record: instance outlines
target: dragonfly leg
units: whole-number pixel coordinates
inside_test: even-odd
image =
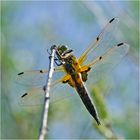
[[[80,70],[80,71],[82,77],[82,79],[85,83],[87,80],[88,72],[89,72],[91,68],[87,66],[83,66]]]
[[[56,56],[55,57],[54,61],[57,66],[61,66],[62,64]],[[47,48],[47,50],[48,54],[51,55],[51,54]],[[49,60],[51,57],[51,56],[49,56]],[[59,63],[58,64],[58,62],[59,62]]]
[[[81,72],[82,79],[85,83],[87,80],[88,73],[86,72]]]
[[[54,61],[57,66],[61,66],[63,64],[56,58],[55,57]]]
[[[49,49],[47,49],[48,54],[51,55],[51,52],[50,54]]]

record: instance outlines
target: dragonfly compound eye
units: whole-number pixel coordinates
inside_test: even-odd
[[[58,45],[58,51],[60,54],[60,55],[67,51],[68,49],[68,47],[64,45],[60,45],[59,47]]]

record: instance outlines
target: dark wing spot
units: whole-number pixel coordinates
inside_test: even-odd
[[[20,72],[20,73],[17,74],[20,75],[24,74],[24,72]]]
[[[61,82],[63,83],[68,83],[70,81],[68,80],[64,81]]]
[[[27,93],[26,93],[21,96],[22,98],[26,96],[27,95],[29,94]]]
[[[100,61],[102,58],[102,56],[100,56],[99,59]]]
[[[99,40],[99,36],[95,39],[98,41]]]
[[[40,73],[43,73],[43,70],[40,70]]]
[[[91,69],[89,66],[88,69],[82,72],[89,72]]]
[[[90,66],[87,71],[87,72],[91,70]]]
[[[124,44],[125,43],[121,43],[117,44],[117,46],[120,46]]]
[[[115,18],[113,18],[109,21],[110,24],[113,20],[114,21]]]

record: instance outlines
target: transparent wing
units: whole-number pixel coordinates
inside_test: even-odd
[[[16,81],[17,83],[25,85],[34,86],[44,85],[45,84],[48,72],[48,70],[31,70],[33,71],[28,71],[22,72],[17,74]],[[53,70],[56,72],[57,72],[57,76],[54,76],[54,80],[57,79],[58,79],[65,74],[64,73],[64,72],[62,67],[58,67]],[[59,71],[59,75],[58,73]]]
[[[20,95],[22,96],[18,97],[20,98],[19,100],[19,104],[23,106],[27,106],[29,107],[41,105],[44,103],[45,95],[45,91],[44,93],[43,87],[35,87],[28,90],[28,91]],[[50,102],[54,104],[55,103],[61,102],[67,99],[71,99],[69,98],[73,97],[74,94],[70,94],[69,92],[71,91],[67,91],[67,93],[65,89],[67,88],[64,86],[67,86],[68,89],[68,85],[66,85],[62,84],[64,85],[59,85],[53,88],[53,90],[51,87],[50,96]]]
[[[125,56],[129,49],[129,45],[126,43],[120,43],[115,46],[110,48],[103,54],[99,56],[95,59],[93,60],[88,64],[87,65],[88,67],[92,67],[92,72],[90,73],[89,80],[91,77],[92,81],[94,81],[95,82],[100,79],[115,66],[119,63],[124,56]]]
[[[45,96],[44,92],[43,87],[37,87],[35,88],[29,89],[29,91],[26,91],[28,92],[22,94],[19,98],[19,104],[23,106],[34,106],[43,104],[43,100]]]
[[[40,105],[44,103],[44,92],[43,87],[46,83],[47,76],[48,72],[47,70],[34,70],[32,71],[28,71],[22,72],[17,75],[17,77],[16,81],[21,84],[25,85],[29,85],[25,87],[28,89],[24,91],[26,92],[20,94],[20,96],[18,100],[20,105],[25,106],[29,106],[27,107]],[[57,91],[55,92],[59,91],[55,88],[60,87],[59,89],[64,86],[60,85],[65,78],[66,77],[68,77],[64,74],[66,74],[63,69],[63,67],[58,67],[53,70],[57,73],[55,73],[53,74],[53,78],[51,84],[51,91],[53,91],[53,94],[51,94],[51,102],[59,102],[61,99],[61,101],[67,98],[67,97],[71,97],[71,95],[67,95],[66,92],[64,92],[61,93],[62,89],[61,91],[60,89],[61,94],[55,94],[54,96],[55,90]],[[65,87],[63,90],[64,90],[65,91]]]
[[[114,18],[110,20],[107,24],[102,30],[101,32],[97,37],[91,44],[86,51],[82,54],[78,60],[81,65],[83,65],[90,62],[91,60],[96,58],[96,57],[101,55],[109,49],[107,48],[110,48],[114,45],[112,44],[115,39],[113,38],[115,38],[114,34],[116,30],[117,25],[119,21],[119,18]]]

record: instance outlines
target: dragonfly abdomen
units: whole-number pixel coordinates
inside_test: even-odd
[[[76,90],[78,93],[82,101],[89,112],[96,121],[99,126],[100,124],[100,123],[96,109],[94,103],[93,104],[88,94],[83,82],[82,83],[82,79],[80,84],[78,81],[80,80],[76,80],[73,76],[72,78],[75,82],[75,86]]]

